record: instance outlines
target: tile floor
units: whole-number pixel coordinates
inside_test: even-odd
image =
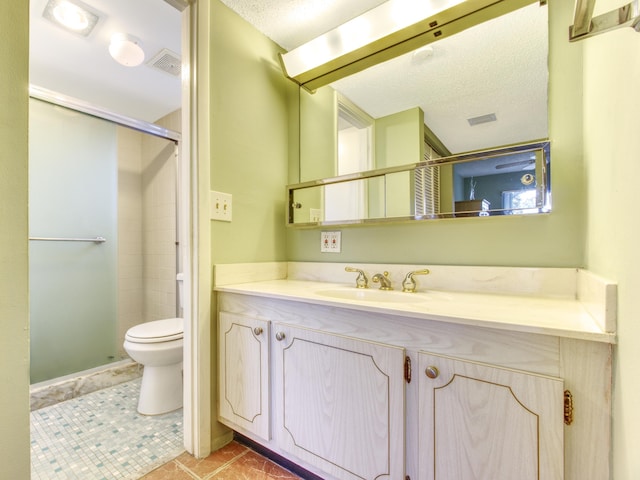
[[[144,416],[137,413],[136,409],[140,383],[139,379],[127,382],[31,412],[31,480],[109,480],[136,479],[184,453],[183,440],[182,410],[156,416]]]
[[[258,454],[249,448],[234,441],[203,460],[198,460],[188,454],[184,453],[161,467],[142,477],[142,480],[300,480],[300,478]]]

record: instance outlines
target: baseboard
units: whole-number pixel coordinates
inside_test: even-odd
[[[247,446],[258,453],[305,480],[324,480],[324,479],[308,471],[291,461],[273,452],[265,447],[234,431],[234,438],[237,442]]]

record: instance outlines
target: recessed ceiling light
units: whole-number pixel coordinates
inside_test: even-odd
[[[96,14],[90,11],[83,5],[78,2],[67,0],[49,0],[43,12],[43,17],[55,24],[71,32],[84,36],[88,36],[98,22],[99,18]]]

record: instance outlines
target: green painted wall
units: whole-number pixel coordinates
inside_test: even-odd
[[[233,194],[232,223],[211,221],[211,258],[213,263],[276,261],[286,260],[285,211],[285,186],[288,182],[289,117],[288,100],[294,85],[283,77],[277,56],[279,48],[229,9],[216,0],[210,6],[210,152],[210,189]]]
[[[628,26],[584,41],[584,146],[587,189],[587,236],[586,263],[590,269],[618,282],[618,342],[614,351],[613,477],[617,480],[634,480],[640,478],[640,459],[638,455],[640,415],[640,382],[637,377],[640,364],[640,303],[637,296],[640,291],[640,255],[639,251],[640,219],[637,212],[640,172],[640,138],[638,134],[638,112],[640,108],[640,35]],[[604,12],[616,8],[620,4],[611,0],[599,0],[597,7]]]
[[[29,310],[28,287],[28,60],[28,2],[4,2],[0,19],[0,103],[0,143],[2,150],[0,161],[0,328],[0,378],[2,382],[2,393],[0,399],[0,459],[3,478],[28,479],[30,475],[29,406]]]
[[[435,220],[401,224],[342,228],[342,253],[320,253],[320,229],[305,230],[290,228],[288,232],[288,258],[293,261],[421,263],[429,264],[482,265],[535,266],[579,266],[583,264],[584,242],[584,199],[582,153],[582,134],[579,121],[582,115],[581,46],[567,43],[567,29],[570,22],[564,17],[565,11],[574,8],[569,2],[549,2],[550,16],[550,45],[549,63],[550,85],[549,105],[552,166],[553,212],[548,215],[520,217],[491,217]]]
[[[424,113],[417,107],[376,119],[375,124],[375,148],[376,168],[382,168],[420,162],[423,158],[424,152],[423,132],[424,120]],[[412,215],[414,208],[413,193],[414,195],[413,176],[410,172],[401,172],[385,176],[385,213],[387,217],[399,217]]]
[[[300,109],[299,118],[305,120],[299,122],[299,134],[300,140],[299,149],[300,180],[296,177],[292,179],[291,183],[305,182],[306,181],[332,177],[337,175],[337,153],[338,149],[337,128],[337,99],[335,90],[327,85],[312,94],[299,88],[299,105]],[[292,164],[299,159],[292,156]],[[289,82],[294,89],[298,90],[293,82]]]
[[[297,165],[290,173],[289,152],[297,156],[298,130],[292,123],[292,112],[297,122],[297,88],[283,76],[277,56],[279,48],[219,1],[198,2],[198,79],[198,148],[200,175],[199,181],[201,214],[198,221],[201,229],[209,227],[207,232],[200,232],[200,242],[211,244],[211,251],[201,254],[199,259],[201,304],[198,310],[200,321],[210,333],[211,350],[210,367],[211,376],[210,395],[211,443],[214,450],[231,440],[231,432],[217,421],[217,329],[215,296],[209,288],[213,264],[280,261],[286,260],[285,189],[289,176],[297,173]],[[232,194],[232,222],[208,221],[206,191],[209,189]]]
[[[422,161],[424,153],[423,128],[424,124],[424,114],[420,108],[416,107],[407,110],[383,117],[375,120],[375,144],[376,168],[380,168],[403,165]]]

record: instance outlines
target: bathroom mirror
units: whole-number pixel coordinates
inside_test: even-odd
[[[413,169],[405,167],[441,157],[455,157],[463,152],[492,150],[501,146],[535,142],[548,137],[547,121],[548,45],[547,6],[535,3],[433,43],[423,48],[352,75],[311,93],[300,88],[300,136],[299,181],[303,183],[361,172],[405,166],[402,175],[411,176]],[[361,135],[357,149],[364,159],[343,167],[340,152],[345,149],[341,139],[345,130],[354,131],[369,127],[370,133]],[[390,205],[383,199],[375,198],[376,184],[383,181],[377,176],[350,183],[350,189],[367,191],[368,205]],[[348,205],[346,187],[314,187],[323,191],[324,202]],[[399,182],[408,189],[402,193],[397,189],[398,201],[406,206],[405,198],[413,198],[411,183],[385,174],[385,183]],[[294,212],[312,221],[318,213]],[[350,211],[343,216],[356,215]]]
[[[441,158],[412,164],[354,173],[287,186],[288,206],[288,224],[298,226],[365,224],[379,222],[484,216],[537,214],[549,212],[551,207],[550,182],[550,144],[545,141]]]

